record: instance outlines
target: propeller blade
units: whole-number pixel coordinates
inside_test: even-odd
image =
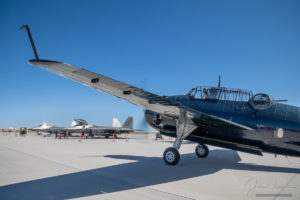
[[[150,127],[146,121],[145,117],[142,117],[142,118],[139,123],[138,127],[139,129],[144,131],[147,132],[150,130]]]

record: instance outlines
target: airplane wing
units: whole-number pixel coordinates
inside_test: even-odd
[[[64,131],[71,132],[79,132],[91,130],[94,131],[106,131],[113,130],[117,131],[122,130],[135,130],[133,129],[118,127],[102,127],[92,126],[94,127],[89,127],[73,128],[65,128],[61,129]]]
[[[63,127],[56,127],[42,128],[37,127],[35,128],[29,128],[28,130],[34,131],[45,132],[56,132],[64,130],[63,129]]]
[[[92,128],[88,128],[86,129],[94,132],[106,132],[111,131],[122,132],[126,131],[124,132],[132,132],[136,130],[134,129],[127,128],[121,127],[90,127]]]
[[[83,127],[81,128],[65,128],[61,130],[71,133],[78,133],[87,132],[98,133],[113,132],[117,132],[121,133],[126,132],[130,132],[137,131],[134,129],[118,127],[87,127],[83,128]]]
[[[180,103],[170,99],[168,97],[156,95],[154,94],[132,86],[115,80],[110,78],[87,70],[82,68],[75,67],[65,63],[55,61],[43,60],[30,60],[29,63],[35,66],[43,68],[56,73],[60,75],[81,83],[85,85],[107,93],[129,102],[136,105],[148,110],[164,115],[175,118],[178,118],[180,113],[180,109],[185,109],[187,112],[187,117],[193,119],[197,119],[202,123],[213,126],[222,126],[226,127],[243,129],[248,130],[253,130],[252,128],[221,118],[198,111],[182,105]]]

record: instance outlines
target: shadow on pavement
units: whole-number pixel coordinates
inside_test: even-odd
[[[273,172],[292,173],[299,173],[300,169],[294,168],[280,167],[251,164],[239,163],[240,159],[239,155],[235,151],[227,150],[211,150],[208,158],[202,159],[196,158],[195,154],[185,154],[181,156],[181,160],[177,166],[169,166],[165,165],[161,157],[150,157],[123,155],[108,155],[104,157],[119,159],[126,159],[133,162],[127,163],[68,174],[46,178],[8,185],[0,187],[0,199],[64,199],[84,197],[105,193],[109,193],[133,189],[141,187],[153,185],[175,181],[212,174],[224,169]]]

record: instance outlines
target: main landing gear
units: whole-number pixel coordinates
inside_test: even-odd
[[[195,151],[196,155],[200,158],[204,158],[208,156],[209,152],[209,151],[208,147],[204,144],[198,144],[195,149]]]
[[[163,158],[166,164],[171,165],[175,165],[179,162],[180,158],[180,156],[179,152],[176,148],[172,147],[169,147],[164,151]],[[198,144],[195,149],[195,154],[200,158],[204,158],[208,156],[209,152],[209,151],[208,147],[204,144]]]
[[[176,148],[172,147],[167,148],[164,152],[163,157],[166,164],[171,165],[175,165],[179,162],[180,156],[179,152]]]
[[[183,140],[193,132],[197,127],[193,122],[187,115],[187,111],[183,109],[181,109],[179,119],[176,120],[176,139],[173,146],[168,148],[164,151],[163,158],[166,164],[169,165],[175,165],[179,162],[180,158],[179,149],[181,145]],[[207,146],[203,144],[198,144],[195,150],[197,156],[202,158],[207,156],[209,151]]]

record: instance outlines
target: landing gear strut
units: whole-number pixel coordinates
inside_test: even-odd
[[[195,151],[196,155],[200,158],[204,158],[208,156],[209,152],[209,151],[208,147],[204,144],[200,144],[196,146]]]
[[[184,139],[192,133],[197,127],[187,115],[187,111],[183,109],[181,109],[179,119],[176,120],[176,139],[173,146],[166,149],[163,155],[164,160],[167,165],[175,165],[179,162],[180,158],[179,149],[183,140]]]

